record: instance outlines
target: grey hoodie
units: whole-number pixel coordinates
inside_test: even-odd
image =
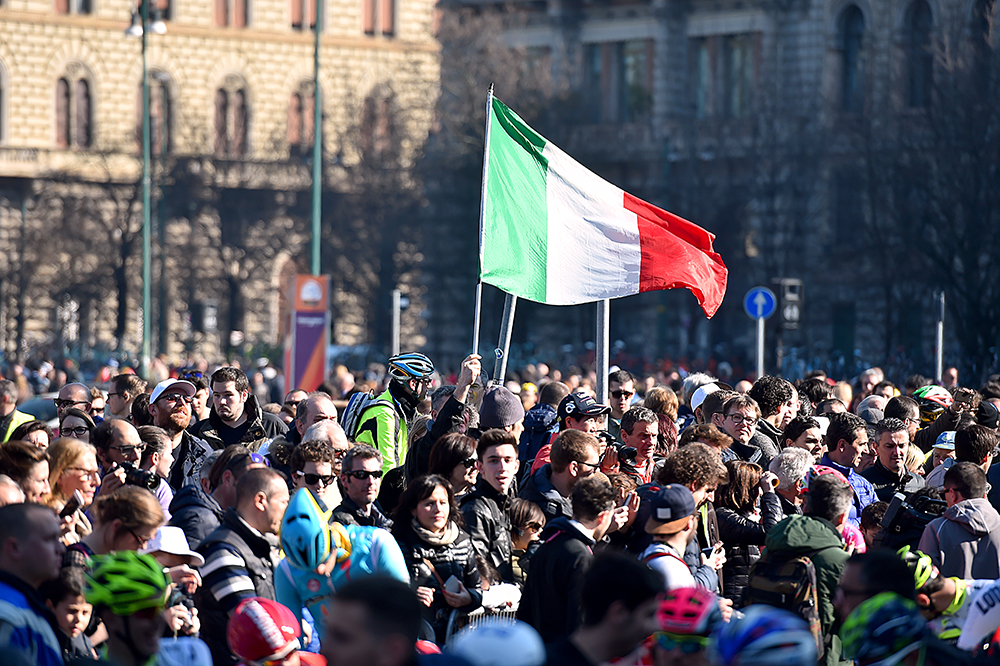
[[[919,544],[919,550],[929,555],[944,576],[966,579],[1000,579],[1000,515],[985,498],[962,500],[946,510],[942,517],[933,520],[925,528]]]

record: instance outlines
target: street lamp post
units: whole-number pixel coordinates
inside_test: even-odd
[[[323,138],[322,115],[322,98],[320,82],[320,57],[323,14],[323,0],[316,0],[316,14],[314,56],[314,134],[312,188],[311,263],[311,273],[318,276],[320,272],[321,199],[322,177],[322,144]]]
[[[143,169],[142,174],[143,220],[142,232],[143,244],[142,276],[143,284],[143,322],[141,360],[141,376],[145,379],[149,379],[151,348],[151,200],[150,117],[147,52],[147,36],[149,31],[159,34],[166,33],[166,27],[158,17],[151,24],[150,19],[149,4],[151,0],[141,0],[141,22],[137,14],[133,12],[131,25],[126,31],[126,35],[133,37],[141,37],[142,69],[142,145]]]

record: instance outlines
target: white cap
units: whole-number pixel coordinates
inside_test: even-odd
[[[821,438],[825,438],[828,428],[830,424],[830,419],[825,416],[814,416],[813,419],[819,423],[819,427],[820,433]]]
[[[181,528],[173,526],[161,526],[154,537],[150,540],[145,548],[139,550],[139,554],[151,554],[157,552],[162,552],[190,558],[193,566],[200,567],[204,565],[204,558],[190,548],[185,535]]]
[[[183,391],[187,396],[194,396],[197,390],[193,383],[188,381],[171,378],[158,383],[153,390],[150,397],[150,403],[155,403],[168,388],[176,388]]]
[[[716,383],[711,383],[699,387],[693,394],[691,400],[691,409],[693,411],[700,407],[706,397],[710,394],[720,390],[720,388]]]
[[[984,588],[976,595],[968,606],[968,612],[956,647],[962,650],[971,651],[978,647],[984,639],[989,640],[1000,625],[1000,579]]]

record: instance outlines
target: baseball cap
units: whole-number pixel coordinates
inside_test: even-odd
[[[155,403],[163,394],[168,388],[175,388],[182,391],[189,396],[194,396],[196,392],[196,387],[189,381],[170,378],[157,384],[151,394],[150,399],[150,403]]]
[[[711,383],[699,387],[693,394],[691,400],[691,407],[692,411],[701,406],[706,396],[721,389],[716,383]]]
[[[661,534],[666,535],[675,534],[683,529],[688,518],[695,512],[696,508],[692,493],[688,488],[680,484],[669,484],[659,489],[649,497],[650,513],[644,528],[648,534]]]
[[[160,527],[152,539],[147,543],[146,547],[139,550],[139,554],[150,554],[161,552],[190,558],[193,566],[200,567],[204,565],[204,560],[203,556],[190,549],[187,539],[182,529],[177,526],[164,526]]]
[[[610,413],[611,409],[610,405],[603,405],[599,403],[592,397],[587,395],[573,392],[567,395],[560,403],[558,407],[558,416],[561,420],[570,416],[577,418],[596,416]]]
[[[938,436],[933,446],[935,448],[945,450],[955,450],[955,441],[956,431],[945,431]]]

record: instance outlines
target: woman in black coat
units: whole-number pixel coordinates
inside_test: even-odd
[[[434,631],[436,643],[442,644],[452,608],[469,613],[482,605],[481,579],[476,565],[475,552],[471,539],[461,526],[462,515],[457,506],[451,484],[439,475],[427,475],[415,478],[402,494],[395,514],[392,532],[402,551],[410,576],[411,586],[425,607],[424,617]]]
[[[767,532],[782,519],[780,501],[774,491],[773,483],[778,478],[773,474],[763,472],[760,466],[739,460],[730,460],[726,465],[729,476],[729,483],[717,489],[715,504],[720,537],[726,548],[726,561],[722,569],[723,587],[723,596],[732,600],[735,608],[742,608],[743,592],[747,585],[750,567],[760,558],[760,547],[764,545]]]

